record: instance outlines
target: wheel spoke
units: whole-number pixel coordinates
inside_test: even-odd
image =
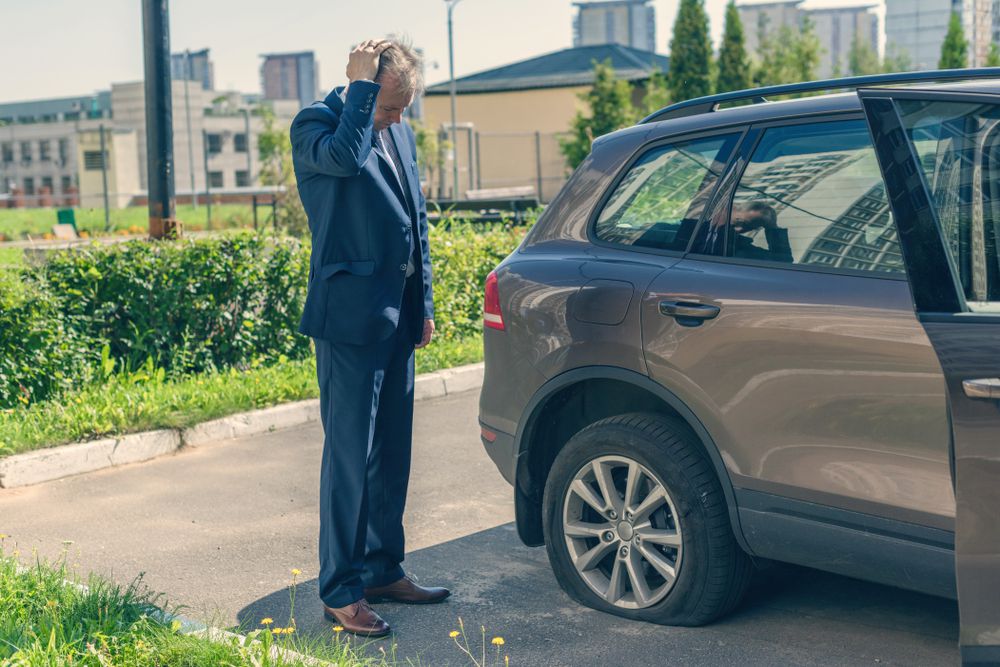
[[[607,601],[613,604],[619,600],[624,593],[622,583],[623,577],[622,562],[620,558],[615,558],[610,577],[609,585],[605,597]]]
[[[616,547],[614,542],[601,542],[574,560],[574,564],[579,572],[584,572],[593,568],[606,556],[608,552],[614,550]]]
[[[603,496],[607,507],[613,509],[620,515],[622,512],[622,507],[623,503],[615,487],[610,465],[597,461],[593,461],[592,467],[596,480]]]
[[[571,486],[571,490],[585,502],[589,505],[596,511],[602,515],[608,508],[600,497],[593,491],[592,487],[580,479],[575,479]]]
[[[564,531],[566,536],[576,538],[594,538],[601,539],[603,533],[611,529],[611,525],[608,523],[599,524],[580,521],[569,521],[564,524]]]
[[[631,508],[635,503],[639,485],[642,476],[642,472],[639,467],[634,461],[629,462],[624,501],[624,508]]]
[[[650,527],[636,528],[636,533],[644,542],[671,547],[679,547],[681,544],[681,538],[676,530],[658,529]]]
[[[639,545],[639,549],[644,559],[659,572],[662,577],[669,583],[675,578],[676,574],[674,567],[662,554],[655,549],[643,545]]]
[[[662,504],[666,502],[667,497],[665,491],[661,485],[657,484],[648,494],[639,506],[635,509],[633,520],[636,524],[642,522]]]
[[[642,566],[641,558],[638,554],[637,550],[633,549],[630,552],[625,562],[628,574],[637,604],[644,605],[652,598],[652,593],[646,581]]]

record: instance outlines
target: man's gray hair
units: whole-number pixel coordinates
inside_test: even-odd
[[[398,79],[402,87],[407,92],[418,96],[424,89],[423,64],[423,58],[414,48],[410,39],[404,36],[398,36],[390,35],[388,39],[393,44],[381,54],[378,70],[375,81],[380,82],[386,73]]]

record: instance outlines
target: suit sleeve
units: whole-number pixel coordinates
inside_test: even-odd
[[[290,135],[294,160],[302,167],[321,174],[339,177],[355,176],[360,172],[372,149],[373,120],[377,97],[380,87],[377,83],[365,81],[355,81],[348,88],[344,107],[339,117],[328,105],[313,105],[299,112],[292,124]]]
[[[424,319],[434,319],[433,287],[432,282],[433,274],[432,270],[429,240],[429,229],[426,200],[419,182],[419,163],[417,167],[418,180],[417,185],[418,199],[417,204],[419,240],[422,260],[422,272],[424,292]],[[415,164],[417,160],[415,137],[411,127],[406,123],[406,127],[413,149],[413,157]]]

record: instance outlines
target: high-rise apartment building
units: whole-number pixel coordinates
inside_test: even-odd
[[[267,54],[261,56],[264,60],[260,68],[263,99],[269,100],[297,100],[303,108],[316,100],[319,94],[318,75],[318,68],[312,51],[295,53]]]
[[[656,51],[655,9],[651,4],[651,0],[592,0],[573,3],[578,11],[574,19],[574,46],[586,46],[608,44],[619,44],[650,52]]]
[[[886,39],[887,47],[903,53],[909,57],[914,69],[928,70],[937,68],[943,43],[952,12],[958,13],[962,23],[964,35],[969,44],[969,66],[982,66],[985,62],[990,46],[998,29],[997,2],[993,0],[886,0]]]
[[[737,5],[744,28],[746,48],[752,59],[759,51],[762,31],[771,34],[785,25],[796,30],[807,17],[812,22],[821,47],[820,61],[816,72],[820,79],[847,73],[850,49],[855,38],[867,43],[873,51],[878,52],[879,20],[873,4],[862,4],[851,6],[807,9],[802,7],[803,0],[778,0],[773,2],[755,3],[745,2]]]
[[[203,90],[215,90],[214,75],[214,66],[209,56],[209,48],[196,51],[188,51],[171,55],[171,76],[173,80],[186,80],[199,82]]]

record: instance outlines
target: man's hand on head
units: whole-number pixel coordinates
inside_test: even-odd
[[[383,52],[393,45],[389,40],[377,40],[369,39],[356,46],[350,54],[346,72],[349,82],[360,80],[374,81],[377,75],[380,57]]]

